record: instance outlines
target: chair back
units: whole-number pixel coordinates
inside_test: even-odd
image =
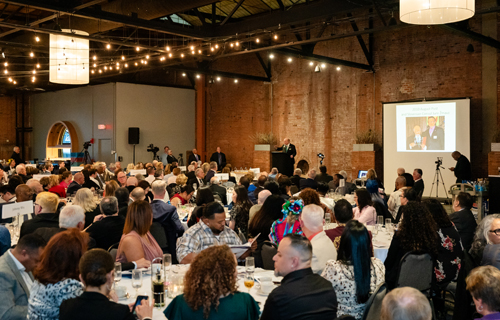
[[[362,320],[376,320],[380,319],[381,308],[383,299],[386,294],[386,290],[385,283],[381,283],[375,290],[367,301],[363,315]]]
[[[296,185],[292,185],[290,189],[290,191],[292,195],[298,192],[299,190],[297,186]]]
[[[412,252],[407,252],[400,261],[399,271],[396,284],[396,287],[412,287],[423,292],[427,291],[431,289],[434,272],[433,268],[434,266],[434,262],[431,256],[427,253],[419,254]]]
[[[159,222],[153,222],[150,228],[150,232],[164,253],[168,253],[168,243],[164,228],[163,227]]]
[[[119,242],[118,242],[114,244],[109,247],[107,251],[110,253],[113,259],[113,261],[116,261],[117,249],[119,245]]]
[[[277,250],[277,245],[269,241],[265,241],[262,247],[261,253],[263,265],[263,269],[268,270],[274,270],[274,263],[273,258],[275,254],[276,256]]]

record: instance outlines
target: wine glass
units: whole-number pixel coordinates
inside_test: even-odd
[[[118,283],[122,278],[122,266],[120,262],[115,262],[114,266],[115,276],[114,274],[114,279],[115,283]]]
[[[164,254],[163,257],[164,269],[164,273],[166,281],[170,280],[168,279],[170,275],[170,269],[172,265],[172,259],[171,254]]]
[[[255,270],[255,264],[254,257],[247,257],[245,261],[245,270],[247,273],[249,272],[253,273]]]
[[[247,270],[245,275],[244,282],[245,287],[248,289],[248,292],[249,294],[251,289],[254,285],[254,272],[252,271]]]
[[[136,289],[136,298],[138,295],[138,289],[142,287],[143,276],[142,275],[142,270],[140,270],[134,269],[136,270],[132,270],[132,287]]]

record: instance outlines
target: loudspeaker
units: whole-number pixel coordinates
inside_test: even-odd
[[[137,127],[129,127],[128,136],[128,143],[131,144],[139,144],[139,128]]]

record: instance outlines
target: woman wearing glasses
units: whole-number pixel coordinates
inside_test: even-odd
[[[484,249],[483,254],[481,265],[491,265],[495,267],[500,269],[500,218],[496,218],[491,221],[491,225],[487,230],[487,244]]]

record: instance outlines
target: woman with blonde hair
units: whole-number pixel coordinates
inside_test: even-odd
[[[202,164],[201,167],[203,169],[204,175],[206,175],[210,169],[210,164],[206,162]]]
[[[472,296],[477,312],[483,316],[482,318],[477,318],[475,319],[496,320],[500,319],[500,271],[496,268],[492,266],[482,266],[472,270],[466,280],[467,288],[466,288]]]
[[[105,190],[103,196],[114,196],[116,189],[120,188],[119,187],[118,183],[114,180],[110,180],[110,181],[106,183]]]
[[[134,165],[133,163],[129,163],[126,168],[126,173],[129,174],[131,170],[134,170]]]
[[[186,184],[188,180],[187,176],[184,174],[179,174],[176,179],[176,183],[178,186],[182,186]]]
[[[94,199],[93,193],[87,188],[82,188],[77,191],[73,201],[73,205],[77,205],[83,208],[85,212],[85,228],[92,224],[94,219],[97,215],[101,214],[100,209]]]
[[[237,272],[236,268],[237,264],[235,256],[227,245],[220,246],[212,246],[200,252],[195,258],[191,264],[184,281],[184,294],[177,296],[164,311],[165,316],[171,320],[191,319],[196,320],[208,319],[257,320],[259,317],[259,307],[251,295],[245,292],[239,292],[237,286]]]
[[[66,198],[66,192],[64,187],[60,185],[60,180],[59,175],[50,175],[49,178],[50,184],[49,182],[49,187],[48,191],[58,195],[61,198]]]

